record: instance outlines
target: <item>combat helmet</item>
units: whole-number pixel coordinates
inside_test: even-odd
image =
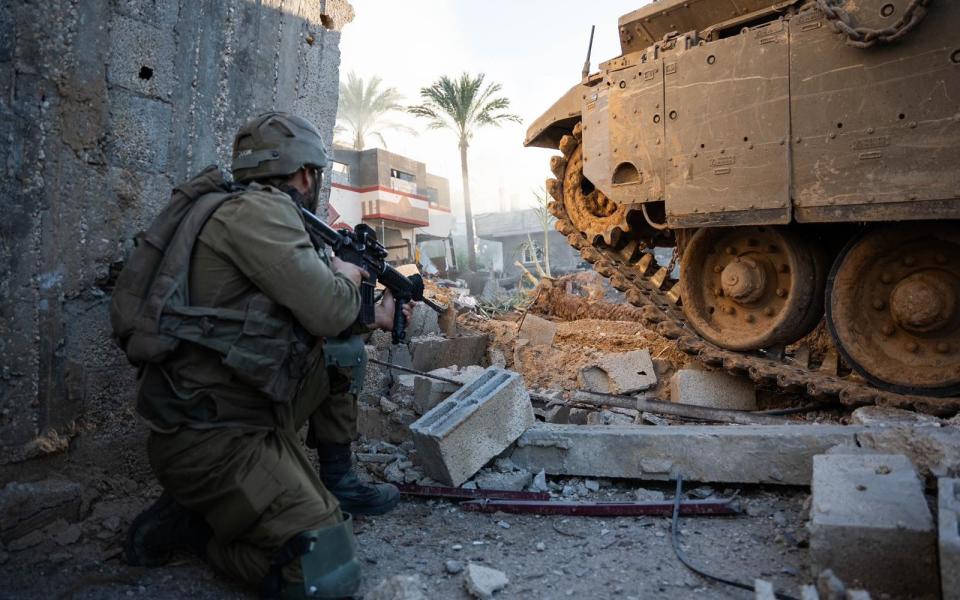
[[[238,131],[234,140],[231,169],[235,180],[241,183],[262,179],[291,175],[303,167],[322,169],[327,165],[327,152],[318,130],[309,120],[283,112],[269,112],[260,115],[243,125]]]

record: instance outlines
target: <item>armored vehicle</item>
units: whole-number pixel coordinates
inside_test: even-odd
[[[524,145],[559,149],[549,165],[556,178],[547,182],[558,230],[633,303],[644,307],[645,320],[698,359],[771,385],[855,404],[880,403],[948,412],[960,407],[960,304],[960,2],[948,0],[659,0],[618,19],[622,54],[588,73],[530,127]],[[831,339],[808,359],[809,345],[797,344],[825,318]],[[681,278],[673,280],[674,265],[658,265],[650,251],[655,246],[674,246]]]

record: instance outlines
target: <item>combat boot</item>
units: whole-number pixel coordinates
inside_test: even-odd
[[[167,563],[177,551],[189,551],[204,559],[206,555],[206,546],[212,535],[212,530],[200,514],[188,510],[174,500],[170,493],[164,492],[154,503],[135,518],[128,531],[124,547],[125,561],[132,566],[159,566]]]
[[[399,501],[399,492],[395,485],[387,484],[374,484],[362,481],[353,470],[351,448],[349,444],[319,444],[317,448],[320,478],[324,485],[339,501],[342,510],[356,515],[382,515],[395,508]]]

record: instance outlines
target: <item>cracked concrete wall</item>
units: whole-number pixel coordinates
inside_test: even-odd
[[[233,132],[243,121],[267,109],[291,110],[315,121],[331,146],[338,92],[340,31],[325,29],[323,22],[341,27],[350,6],[341,0],[58,0],[47,2],[0,2],[0,154],[2,211],[0,222],[0,464],[56,449],[81,415],[87,429],[107,429],[120,420],[130,421],[136,374],[110,340],[107,314],[111,284],[134,236],[166,201],[171,187],[212,162],[228,167]]]

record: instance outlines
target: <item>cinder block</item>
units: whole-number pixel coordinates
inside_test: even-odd
[[[895,597],[936,598],[939,594],[939,576],[937,568],[936,537],[932,518],[924,496],[920,480],[910,461],[903,455],[868,455],[834,454],[815,456],[813,462],[812,502],[809,522],[811,568],[814,574],[829,568],[848,585],[865,588],[876,594],[888,594]]]
[[[597,364],[586,367],[579,372],[580,387],[588,391],[619,394],[629,394],[649,389],[657,385],[657,375],[649,351],[643,349],[629,352],[609,354],[605,355]]]
[[[445,339],[437,336],[425,336],[411,339],[409,346],[411,357],[412,368],[422,371],[429,371],[439,368],[453,365],[464,366],[481,364],[487,349],[488,339],[486,335],[476,335]]]
[[[812,457],[840,444],[853,444],[858,427],[826,425],[744,426],[708,425],[657,427],[604,425],[564,425],[537,423],[521,436],[511,457],[516,466],[535,472],[541,469],[552,475],[626,478],[659,481],[674,479],[678,472],[690,481],[736,483],[760,483],[790,485],[810,485]],[[576,422],[573,409],[570,414],[570,423]]]
[[[757,410],[756,390],[754,384],[748,380],[731,376],[721,372],[710,372],[692,369],[680,369],[671,379],[671,402],[715,408],[738,410]]]
[[[418,376],[414,378],[413,399],[414,408],[418,415],[424,414],[458,390],[463,385],[481,375],[485,370],[481,367],[474,364],[463,369],[447,368],[437,369],[429,373],[448,379],[451,379],[459,383],[454,383]]]
[[[942,595],[943,599],[953,599],[960,598],[960,479],[942,478],[938,480],[939,559]]]
[[[410,426],[417,449],[417,458],[429,476],[448,485],[459,486],[472,476],[490,460],[505,450],[534,423],[533,408],[522,379],[518,373],[492,367],[432,409]]]

